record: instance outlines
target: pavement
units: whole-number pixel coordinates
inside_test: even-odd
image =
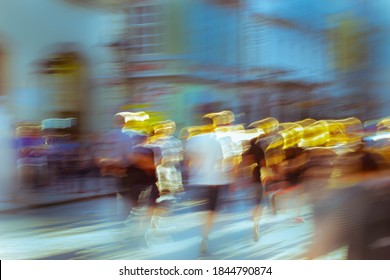
[[[80,183],[80,179],[70,179],[66,181],[60,182],[55,185],[42,187],[28,187],[17,190],[12,190],[6,194],[0,195],[0,214],[12,213],[29,209],[39,208],[53,206],[68,203],[105,197],[114,196],[120,191],[125,191],[118,188],[118,184],[116,178],[104,177],[97,177],[93,178],[84,178]]]
[[[113,220],[118,207],[117,184],[114,178],[105,177],[101,178],[89,178],[83,182],[81,189],[73,180],[43,189],[26,189],[23,193],[19,192],[16,200],[0,196],[0,212],[2,219],[2,253],[5,259],[151,259],[201,259],[302,259],[311,239],[313,228],[311,208],[307,205],[301,209],[301,216],[305,218],[305,223],[296,223],[294,219],[297,213],[296,209],[287,207],[276,216],[272,214],[269,208],[265,207],[261,224],[262,234],[260,242],[254,243],[251,236],[253,226],[250,217],[250,193],[244,190],[226,193],[225,199],[231,202],[220,209],[217,220],[210,236],[210,254],[199,255],[200,234],[204,216],[202,211],[196,211],[199,202],[190,198],[196,190],[187,190],[185,199],[178,201],[168,223],[178,227],[169,235],[147,235],[142,232],[143,228],[138,226],[136,219],[131,226],[123,226],[123,221]],[[342,249],[326,255],[321,259],[343,259],[346,251]],[[137,218],[143,221],[144,216]],[[71,203],[79,201],[83,203]],[[23,212],[31,209],[35,210]]]

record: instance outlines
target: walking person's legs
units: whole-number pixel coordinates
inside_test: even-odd
[[[203,226],[202,239],[201,246],[200,251],[201,249],[201,253],[206,253],[208,250],[208,238],[214,223],[216,213],[219,194],[221,186],[210,186],[206,188],[208,188],[207,195],[208,193],[207,202],[207,208],[204,225]]]

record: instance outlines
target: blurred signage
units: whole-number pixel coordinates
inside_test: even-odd
[[[51,55],[39,62],[38,66],[39,66],[38,70],[42,77],[40,80],[42,88],[50,93],[50,98],[47,107],[57,111],[76,111],[80,110],[82,94],[80,94],[84,89],[84,65],[80,55],[76,52],[71,50],[69,51],[65,49]]]

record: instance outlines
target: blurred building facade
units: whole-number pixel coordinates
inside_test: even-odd
[[[99,86],[96,81],[103,78],[106,61],[113,61],[102,46],[105,42],[112,41],[117,32],[122,25],[120,13],[116,13],[112,4],[108,5],[102,1],[96,1],[38,0],[34,2],[25,0],[1,1],[0,6],[0,91],[2,102],[12,117],[13,122],[30,121],[39,122],[47,118],[65,118],[70,117],[77,118],[83,131],[93,130],[94,119],[100,112],[101,103],[96,104],[96,93]]]
[[[389,5],[388,1],[346,0],[339,1],[323,1],[323,17],[328,49],[328,62],[332,84],[329,95],[332,101],[330,108],[341,117],[357,116],[363,120],[380,118],[388,115],[387,109],[389,98],[387,93],[388,85],[386,75],[389,56],[387,35],[390,22],[387,16]]]
[[[61,0],[38,0],[34,1],[24,0],[0,1],[0,121],[1,125],[0,142],[0,178],[1,182],[0,193],[9,191],[8,183],[13,182],[16,171],[16,158],[14,140],[16,122],[33,122],[40,123],[43,119],[57,117],[78,117],[82,122],[85,129],[87,125],[86,120],[91,111],[87,100],[91,98],[91,91],[90,82],[96,71],[99,61],[99,51],[97,47],[99,43],[101,29],[109,24],[109,15],[101,10],[78,6]]]
[[[124,9],[126,16],[123,34],[114,47],[121,65],[125,65],[124,76],[129,77],[131,96],[139,101],[129,100],[130,107],[125,105],[124,110],[141,102],[140,107],[148,107],[147,103],[158,104],[169,113],[166,117],[180,120],[185,125],[193,122],[196,115],[212,110],[230,109],[241,116],[240,122],[250,122],[263,117],[271,116],[284,120],[296,120],[307,117],[312,113],[320,114],[319,108],[325,99],[323,91],[331,82],[330,68],[327,62],[328,52],[324,22],[310,18],[305,22],[297,20],[311,14],[318,14],[320,10],[316,5],[302,6],[301,1],[293,1],[284,9],[280,9],[281,1],[215,1],[211,0],[189,1],[169,1],[145,0],[129,2]],[[299,12],[291,17],[291,9]],[[123,61],[123,52],[126,57]]]
[[[388,55],[386,48],[387,11],[386,0],[373,1],[277,0],[167,0],[76,0],[36,1],[18,0],[1,4],[0,14],[1,64],[7,68],[0,80],[0,89],[17,120],[38,120],[48,117],[65,117],[74,116],[84,120],[84,127],[93,130],[110,125],[110,116],[120,110],[149,110],[155,118],[171,118],[178,122],[178,127],[193,124],[197,115],[212,110],[230,109],[240,117],[239,121],[248,123],[269,116],[285,121],[293,121],[307,117],[322,118],[356,116],[364,118],[385,116],[388,102],[386,75]],[[55,65],[68,59],[68,73],[55,70]]]
[[[330,63],[334,82],[333,95],[334,101],[338,105],[334,106],[335,111],[343,112],[342,117],[352,115],[364,119],[372,118],[375,113],[375,107],[379,105],[373,92],[371,86],[370,62],[372,54],[370,48],[370,18],[368,1],[357,1],[343,0],[327,7],[327,13],[326,22],[329,44],[331,55]]]
[[[246,105],[250,112],[254,112],[252,118],[261,113],[261,118],[272,116],[283,121],[292,121],[305,118],[319,113],[316,103],[320,104],[321,100],[325,97],[320,95],[321,90],[325,89],[331,81],[328,67],[325,63],[329,54],[326,48],[326,39],[323,32],[324,26],[320,20],[322,12],[315,6],[307,1],[307,5],[293,1],[241,1],[239,8],[240,19],[239,36],[240,60],[239,64],[240,70],[239,80],[244,86],[243,92],[249,92]],[[250,101],[259,95],[260,99],[257,104]],[[317,14],[318,18],[310,19],[311,14]]]

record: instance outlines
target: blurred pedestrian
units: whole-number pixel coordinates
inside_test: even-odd
[[[137,116],[127,112],[115,114],[113,121],[113,128],[105,134],[99,139],[96,154],[96,163],[100,170],[100,174],[103,176],[111,176],[119,179],[119,183],[117,186],[117,190],[119,197],[123,197],[125,202],[125,211],[126,217],[132,207],[133,201],[129,196],[128,192],[135,188],[134,185],[138,185],[137,177],[143,177],[143,172],[141,175],[137,175],[133,169],[137,170],[137,168],[133,168],[134,151],[134,147],[145,142],[147,138],[146,135],[138,131],[125,129],[126,124],[129,122],[140,122],[143,120],[138,120]]]
[[[241,167],[246,168],[250,168],[249,183],[250,187],[253,191],[254,199],[254,205],[252,217],[253,221],[253,238],[256,243],[260,237],[260,222],[263,210],[264,192],[264,187],[261,181],[261,177],[260,172],[261,167],[264,163],[264,153],[262,149],[256,144],[257,138],[249,140],[249,145],[248,149],[243,152],[242,158]]]
[[[183,191],[183,185],[181,172],[180,168],[183,157],[183,147],[181,141],[173,136],[176,128],[175,122],[168,120],[152,124],[152,135],[145,146],[151,148],[154,152],[154,160],[156,176],[156,182],[155,184],[157,192],[155,199],[154,207],[151,214],[151,221],[149,230],[146,237],[147,241],[150,235],[163,233],[175,228],[167,223],[167,217],[177,198],[177,195]]]
[[[156,184],[157,180],[156,174],[155,155],[158,151],[156,149],[149,146],[145,143],[137,145],[133,148],[130,162],[131,162],[127,170],[128,186],[129,191],[124,194],[124,198],[130,202],[131,209],[127,218],[124,224],[130,224],[135,217],[145,214],[150,218],[153,214],[156,205],[156,201],[159,196],[158,188]],[[146,211],[141,210],[146,207]]]
[[[270,117],[255,122],[249,125],[249,128],[256,128],[262,130],[262,133],[252,142],[251,149],[252,154],[255,156],[258,166],[256,177],[258,175],[261,183],[262,193],[266,195],[270,204],[272,212],[276,214],[277,209],[276,205],[275,194],[281,189],[285,187],[287,183],[281,168],[280,165],[285,158],[285,155],[283,149],[284,142],[282,137],[277,133],[280,129],[278,120]],[[261,215],[260,209],[256,210],[257,206],[254,210],[258,213],[257,216]],[[259,198],[263,199],[263,194]],[[255,232],[255,241],[256,239],[256,230]]]
[[[160,152],[155,153],[155,162],[157,174],[157,184],[160,195],[159,200],[166,200],[171,198],[177,193],[182,191],[183,189],[181,174],[181,163],[183,159],[183,145],[181,141],[174,136],[176,125],[173,121],[169,120],[152,124],[153,133],[148,142],[148,146],[155,148]]]
[[[231,182],[228,175],[223,172],[223,167],[222,165],[224,158],[221,144],[217,141],[213,126],[210,119],[204,119],[209,122],[209,123],[202,127],[199,134],[188,139],[185,148],[184,160],[188,170],[188,185],[195,187],[198,193],[206,202],[206,215],[204,224],[200,249],[201,253],[206,253],[208,250],[208,239],[212,226],[214,222],[220,195],[223,189],[227,189]]]

